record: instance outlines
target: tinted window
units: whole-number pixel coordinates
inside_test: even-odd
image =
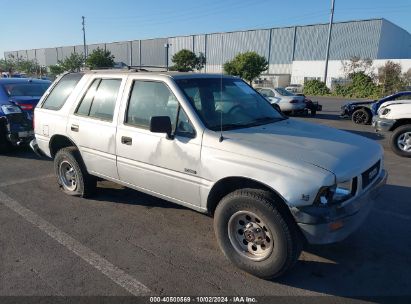
[[[180,107],[177,124],[175,132],[175,134],[179,136],[190,137],[195,137],[195,130],[188,118],[188,117],[182,108]]]
[[[78,114],[96,118],[109,121],[112,121],[116,102],[120,85],[121,85],[121,79],[95,79],[85,95],[82,100],[76,112]]]
[[[273,92],[270,90],[266,89],[262,89],[258,91],[265,97],[275,97]]]
[[[50,85],[50,83],[17,83],[19,84],[16,83],[12,84],[7,84],[3,86],[6,93],[9,97],[22,96],[42,96],[47,89]]]
[[[62,107],[73,90],[84,74],[77,73],[79,74],[67,74],[58,82],[49,95],[46,99],[42,106],[43,108],[53,110],[58,110]]]
[[[149,127],[151,117],[156,116],[169,116],[174,127],[176,120],[179,105],[177,100],[174,95],[165,84],[160,82],[140,81],[135,81],[133,85],[128,107],[126,119],[126,123],[147,128]]]

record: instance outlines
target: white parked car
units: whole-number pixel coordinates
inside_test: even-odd
[[[256,88],[256,90],[262,94],[270,103],[274,105],[278,105],[281,111],[285,113],[294,112],[300,112],[305,110],[306,106],[305,100],[304,96],[299,96],[289,92],[280,86],[276,88]]]
[[[303,93],[303,85],[299,84],[291,84],[284,89],[292,93]]]
[[[278,112],[259,94],[245,82],[235,77],[192,73],[168,73],[116,72],[107,70],[68,74],[59,77],[45,94],[35,110],[35,139],[31,144],[33,150],[54,159],[55,174],[62,191],[69,195],[88,196],[95,190],[97,177],[115,182],[213,216],[215,233],[221,249],[230,260],[240,268],[262,278],[274,278],[286,272],[298,259],[304,242],[325,244],[342,240],[354,231],[366,218],[378,189],[386,182],[387,175],[383,167],[383,151],[377,143],[363,137],[331,128],[290,119]]]
[[[393,152],[400,156],[407,157],[411,157],[411,100],[398,100],[385,103],[378,109],[378,115],[373,117],[373,126],[380,132],[392,132],[390,143]]]

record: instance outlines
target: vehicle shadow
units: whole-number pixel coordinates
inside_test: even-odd
[[[36,160],[43,161],[50,161],[52,160],[46,157],[40,157],[35,154],[31,149],[30,147],[13,147],[11,150],[1,154],[0,155],[1,156],[16,158],[20,158]]]
[[[383,140],[384,138],[385,137],[376,132],[361,131],[357,130],[347,129],[342,129],[340,130],[352,133],[366,137],[373,140]]]
[[[98,182],[98,189],[94,195],[93,195],[92,199],[97,201],[114,203],[145,206],[148,209],[159,207],[161,208],[186,209],[185,207],[144,193],[139,191],[116,184],[109,181],[102,180]]]
[[[388,185],[384,188],[368,218],[359,230],[342,242],[329,245],[308,245],[294,268],[286,276],[274,281],[285,285],[330,295],[354,298],[386,296],[411,296],[411,280],[409,280],[409,273],[411,265],[411,208],[406,204],[411,196],[411,187]],[[387,200],[391,195],[396,195],[396,201]],[[398,205],[407,206],[405,210],[401,208],[396,209]],[[395,206],[390,205],[395,202]]]

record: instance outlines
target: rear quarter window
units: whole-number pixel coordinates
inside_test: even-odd
[[[60,110],[80,80],[83,76],[83,74],[78,73],[76,74],[68,74],[62,77],[58,83],[54,87],[43,103],[42,108],[52,110]]]

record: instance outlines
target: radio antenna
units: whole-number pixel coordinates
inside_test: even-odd
[[[222,97],[223,79],[223,59],[224,61],[223,54],[223,36],[221,33],[221,68],[220,87],[220,106],[221,104],[220,111],[220,136],[219,140],[220,144],[224,139],[223,134],[223,107],[222,102],[223,98]]]

